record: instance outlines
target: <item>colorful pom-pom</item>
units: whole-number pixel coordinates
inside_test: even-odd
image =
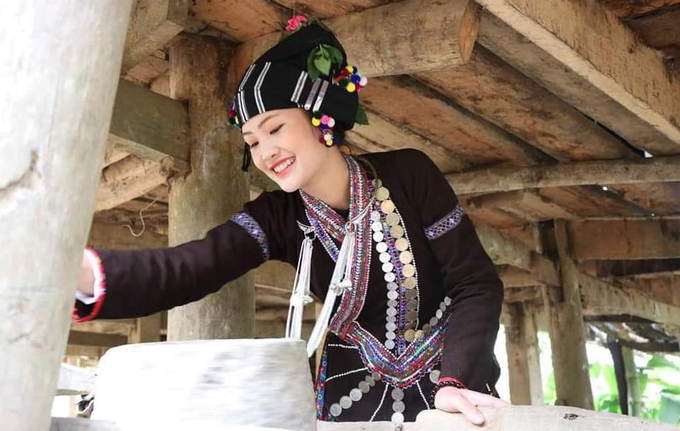
[[[356,69],[352,66],[348,65],[345,69],[350,73],[353,73],[355,70]]]
[[[328,124],[328,128],[329,127],[331,128],[335,126],[335,122],[334,118],[331,117],[329,120]]]
[[[348,83],[346,87],[347,91],[351,93],[355,91],[356,90],[356,86],[355,84],[350,82],[351,83]]]
[[[314,118],[311,120],[313,125],[318,127],[321,123],[320,119],[316,118]]]
[[[358,75],[355,74],[351,76],[351,82],[356,83],[354,84],[360,83],[361,77]]]
[[[317,111],[319,110],[315,111],[314,111],[312,115],[314,119],[315,118],[319,119],[323,116],[322,115],[321,111]]]
[[[322,125],[323,124],[328,124],[330,117],[326,116],[328,115],[323,115],[320,120],[321,120]]]
[[[364,76],[360,79],[359,83],[362,87],[367,85],[368,79]]]

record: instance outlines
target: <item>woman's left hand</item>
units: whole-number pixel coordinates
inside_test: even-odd
[[[435,407],[440,410],[453,413],[460,412],[472,423],[479,426],[484,424],[485,419],[477,407],[505,407],[510,405],[510,404],[493,396],[466,389],[462,389],[450,387],[444,387],[438,390],[435,397]]]

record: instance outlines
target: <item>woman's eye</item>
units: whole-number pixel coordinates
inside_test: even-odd
[[[274,134],[276,133],[282,128],[283,124],[275,128],[270,132],[270,134]]]
[[[260,144],[258,142],[254,142],[254,143],[249,144],[249,148],[252,150],[254,148],[258,145]]]

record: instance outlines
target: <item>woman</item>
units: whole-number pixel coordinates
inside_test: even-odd
[[[211,230],[204,239],[167,249],[135,251],[87,250],[74,319],[139,317],[197,300],[272,258],[299,267],[291,315],[296,316],[308,296],[306,288],[326,301],[312,338],[318,341],[328,327],[317,384],[317,418],[334,421],[413,420],[421,410],[433,408],[462,413],[473,423],[482,424],[484,420],[477,407],[507,405],[491,395],[500,370],[492,357],[503,295],[499,278],[448,183],[428,157],[413,149],[351,157],[343,154],[337,146],[356,121],[364,122],[357,94],[368,81],[347,63],[343,48],[327,28],[300,15],[288,22],[291,34],[253,63],[244,75],[230,110],[230,122],[241,129],[246,146],[244,169],[251,162],[280,186],[281,191],[264,193],[225,223]],[[288,333],[298,335],[299,323],[290,318]]]

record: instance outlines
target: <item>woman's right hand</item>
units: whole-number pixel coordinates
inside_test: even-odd
[[[84,250],[83,252],[81,267],[79,278],[77,286],[77,290],[82,293],[89,296],[94,296],[94,284],[95,280],[94,271],[90,259],[88,259]]]

